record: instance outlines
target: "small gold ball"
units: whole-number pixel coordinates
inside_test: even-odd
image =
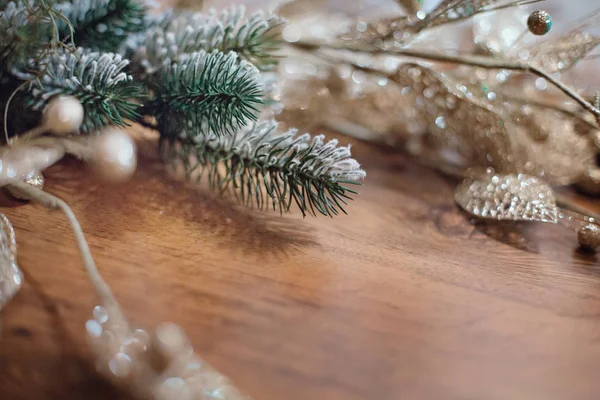
[[[583,248],[593,250],[600,246],[600,227],[594,224],[590,224],[581,228],[578,232],[578,239],[579,245]]]
[[[24,182],[36,188],[41,190],[44,186],[45,180],[41,172],[33,171],[24,180]],[[9,189],[8,189],[11,195],[15,198],[19,200],[29,200],[23,197],[17,193]]]
[[[550,30],[552,26],[552,20],[551,16],[547,12],[542,10],[538,10],[530,14],[527,21],[527,25],[530,32],[534,34],[539,36],[547,34]]]

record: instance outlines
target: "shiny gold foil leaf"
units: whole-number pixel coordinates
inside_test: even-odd
[[[491,104],[472,94],[468,87],[446,76],[421,65],[408,63],[403,65],[390,78],[400,85],[402,94],[414,101],[415,109],[427,124],[427,132],[423,140],[427,147],[455,153],[461,164],[473,167],[477,166],[486,167],[490,166],[501,172],[516,172],[511,142],[503,120],[494,110]]]
[[[539,47],[539,50],[533,51],[532,64],[548,73],[552,73],[564,71],[570,68],[586,56],[595,48],[600,44],[600,37],[595,36],[585,32],[573,31],[555,40],[548,41]]]
[[[424,26],[432,26],[441,25],[446,23],[465,19],[470,17],[483,11],[485,7],[492,5],[498,2],[498,0],[443,0],[429,15],[431,16],[424,20]]]
[[[590,140],[590,127],[578,117],[555,110],[532,105],[520,106],[511,113],[513,125],[512,134],[516,158],[521,166],[518,171],[540,177],[550,184],[555,185],[566,185],[576,182],[591,168],[595,166],[597,149]]]
[[[543,43],[530,50],[532,57],[531,61],[533,65],[549,73],[553,73],[569,69],[591,52],[596,47],[600,44],[600,37],[595,36],[583,31],[590,27],[596,27],[600,22],[600,10],[595,10],[576,24],[572,29],[563,35],[555,39],[551,38]]]
[[[351,27],[349,31],[339,37],[344,40],[363,41],[370,43],[380,40],[394,39],[398,43],[406,43],[414,38],[415,32],[407,16],[394,16],[396,17],[385,18],[372,21],[363,26],[361,25]]]
[[[529,221],[536,221],[550,223],[557,223],[558,217],[556,201],[551,187],[538,178],[523,174],[511,174],[505,175],[497,174],[490,170],[485,176],[476,178],[467,178],[455,189],[455,201],[467,212],[477,217],[498,220]]]

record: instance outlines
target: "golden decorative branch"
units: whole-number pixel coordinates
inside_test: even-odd
[[[544,71],[532,65],[525,62],[497,59],[493,57],[472,55],[456,55],[412,49],[381,49],[371,46],[366,46],[361,44],[347,43],[321,43],[305,41],[290,43],[295,47],[302,50],[314,52],[318,50],[339,50],[360,53],[368,53],[374,55],[378,55],[382,54],[400,56],[432,61],[474,66],[489,69],[500,69],[527,72],[545,79],[592,114],[600,125],[600,109],[590,102],[586,100],[574,90]]]

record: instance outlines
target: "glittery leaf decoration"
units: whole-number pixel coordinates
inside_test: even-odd
[[[497,0],[446,0],[441,3],[424,19],[420,23],[416,23],[417,31],[434,26],[466,20],[478,14],[498,11],[505,9],[528,5],[540,2],[545,0],[517,0],[509,2],[501,2]]]
[[[435,26],[450,22],[466,19],[482,11],[486,7],[491,5],[497,2],[497,0],[444,0],[434,9],[424,21],[424,26]]]
[[[511,138],[514,142],[515,156],[519,163],[521,172],[541,177],[547,182],[553,185],[567,185],[575,182],[589,170],[596,165],[596,156],[597,148],[592,144],[593,133],[597,131],[589,123],[578,117],[561,111],[529,104],[525,105],[513,104],[509,109],[511,121]]]
[[[398,43],[405,44],[414,38],[416,31],[406,16],[394,16],[396,17],[384,18],[369,22],[365,25],[359,24],[350,28],[349,32],[346,32],[340,36],[341,39],[346,40],[364,41],[370,43],[380,40],[394,39]]]
[[[381,40],[393,39],[399,44],[407,44],[421,32],[429,28],[449,23],[456,22],[468,19],[477,14],[538,2],[544,0],[519,0],[507,3],[497,4],[499,0],[445,0],[424,18],[412,19],[405,16],[401,16],[381,19],[364,24],[359,24],[340,38],[344,39],[363,40],[370,42]],[[421,1],[415,0],[397,0],[409,13],[414,14],[420,9],[415,7]]]
[[[576,24],[574,28],[558,38],[548,40],[536,49],[532,49],[532,64],[550,73],[562,71],[569,69],[588,54],[596,47],[600,44],[600,37],[584,32],[584,29],[591,27],[596,27],[600,21],[600,10],[595,10]]]
[[[425,18],[421,20],[412,21],[405,16],[399,16],[381,19],[369,23],[364,27],[354,27],[351,32],[341,38],[347,39],[364,40],[371,42],[380,39],[380,40],[393,39],[402,44],[405,44],[415,37],[417,33],[427,28],[471,17],[485,7],[493,3],[498,0],[446,0],[441,3]],[[412,3],[412,0],[397,1],[402,5]]]
[[[528,29],[526,22],[528,14],[523,8],[516,8],[511,10],[506,10],[499,12],[490,12],[476,16],[473,20],[472,30],[473,32],[473,40],[476,46],[475,52],[481,54],[485,54],[514,59],[518,58],[518,53],[523,50],[524,46],[535,41],[535,36],[526,33],[519,41],[519,33],[522,35]],[[507,35],[506,32],[518,32],[516,35]],[[497,71],[490,71],[495,75]],[[511,71],[503,71],[507,74]]]
[[[600,37],[595,36],[584,32],[574,31],[576,32],[570,32],[563,36],[555,40],[549,41],[540,46],[538,50],[533,52],[532,64],[537,67],[549,73],[561,72],[573,67],[578,61],[582,59],[600,44]]]
[[[17,293],[20,288],[22,283],[23,275],[16,262],[16,246],[14,230],[9,220],[4,214],[0,214],[0,310],[4,307],[13,296]]]
[[[416,64],[409,63],[402,65],[391,79],[402,86],[402,94],[412,97],[416,109],[421,113],[421,117],[427,122],[427,132],[424,141],[436,147],[456,152],[463,162],[472,166],[493,166],[497,171],[515,172],[510,141],[503,120],[493,110],[492,105],[471,94],[466,86],[453,81],[449,78],[430,69]]]
[[[485,176],[478,178],[467,178],[455,189],[455,200],[464,210],[475,216],[488,219],[523,221],[536,221],[550,223],[558,223],[558,210],[553,192],[550,186],[545,183],[539,178],[523,174],[510,174],[506,175],[496,174],[490,169]]]

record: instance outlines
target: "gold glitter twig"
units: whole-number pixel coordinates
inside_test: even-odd
[[[527,63],[496,59],[492,57],[469,55],[454,55],[411,49],[380,49],[369,46],[350,44],[337,44],[319,43],[304,41],[301,41],[290,44],[300,49],[308,51],[327,50],[343,50],[360,53],[368,53],[374,55],[378,55],[382,54],[409,57],[432,61],[474,66],[489,69],[500,69],[527,72],[545,79],[575,101],[594,116],[600,125],[600,109],[596,107],[591,103],[586,100],[574,90],[542,70]],[[360,67],[362,70],[366,67]]]

